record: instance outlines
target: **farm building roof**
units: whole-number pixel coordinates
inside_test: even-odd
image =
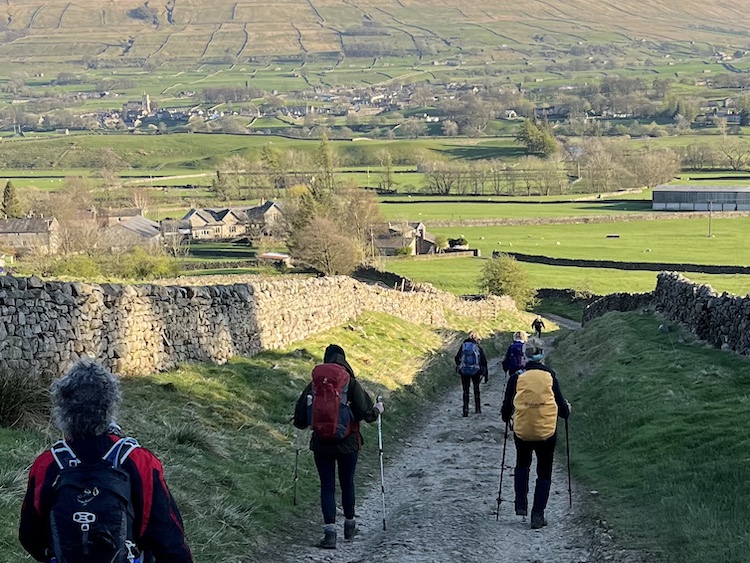
[[[653,189],[654,192],[696,192],[700,193],[707,192],[729,192],[733,193],[742,192],[750,192],[750,186],[739,186],[699,185],[684,185],[666,186],[658,186]]]
[[[10,234],[23,233],[48,233],[54,219],[34,218],[21,218],[19,219],[4,219],[0,220],[0,233]]]

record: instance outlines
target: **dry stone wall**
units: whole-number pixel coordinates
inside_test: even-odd
[[[583,324],[610,311],[623,311],[636,310],[646,307],[653,307],[671,321],[680,323],[701,339],[716,347],[750,356],[750,296],[742,297],[726,293],[720,294],[710,286],[693,282],[678,273],[670,272],[663,272],[658,275],[655,289],[652,293],[638,294],[619,293],[603,297],[588,306],[584,311]]]
[[[449,311],[476,318],[495,317],[501,311],[516,309],[510,298],[492,298],[477,302],[466,302],[455,296],[427,286],[418,291],[402,292],[362,283],[344,276],[320,278],[215,276],[178,280],[166,285],[134,285],[69,283],[0,276],[0,367],[60,374],[82,355],[97,359],[117,373],[139,375],[170,368],[179,362],[206,361],[221,363],[236,355],[251,356],[263,350],[280,348],[313,334],[344,323],[366,311],[383,312],[414,322],[437,326],[445,326],[445,311]]]

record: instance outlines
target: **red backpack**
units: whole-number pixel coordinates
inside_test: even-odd
[[[340,440],[349,435],[352,430],[354,417],[349,405],[348,394],[350,379],[349,373],[343,366],[331,363],[317,365],[312,372],[312,400],[309,409],[309,421],[314,433],[320,438]]]

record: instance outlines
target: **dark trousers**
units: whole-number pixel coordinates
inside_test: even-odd
[[[480,381],[482,377],[481,373],[471,376],[466,376],[462,375],[461,378],[463,390],[463,412],[467,413],[469,409],[469,400],[470,388],[473,382],[475,406],[476,413],[481,411],[480,391]]]
[[[556,434],[544,441],[525,441],[515,435],[516,454],[517,458],[516,463],[515,478],[516,508],[517,513],[526,511],[530,468],[532,460],[532,454],[536,452],[537,460],[537,476],[532,513],[543,514],[547,503],[551,486],[554,452],[556,444]]]
[[[342,504],[345,517],[351,520],[355,515],[355,499],[354,476],[359,452],[349,453],[322,454],[315,451],[314,458],[320,479],[321,487],[321,507],[325,524],[335,524],[336,518],[335,489],[335,469],[338,464],[339,482],[342,494]]]

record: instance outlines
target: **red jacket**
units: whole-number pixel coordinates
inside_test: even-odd
[[[151,452],[139,446],[128,457],[121,467],[130,475],[132,500],[134,511],[134,540],[142,551],[148,552],[155,557],[158,563],[192,563],[192,555],[186,543],[181,516],[164,479],[162,464]],[[24,549],[38,561],[46,562],[49,558],[47,553],[51,546],[49,514],[53,500],[53,483],[60,470],[49,449],[35,460],[30,471],[28,484],[22,508],[19,530],[19,539]],[[67,441],[83,464],[98,461],[120,437],[108,434],[94,437]]]

